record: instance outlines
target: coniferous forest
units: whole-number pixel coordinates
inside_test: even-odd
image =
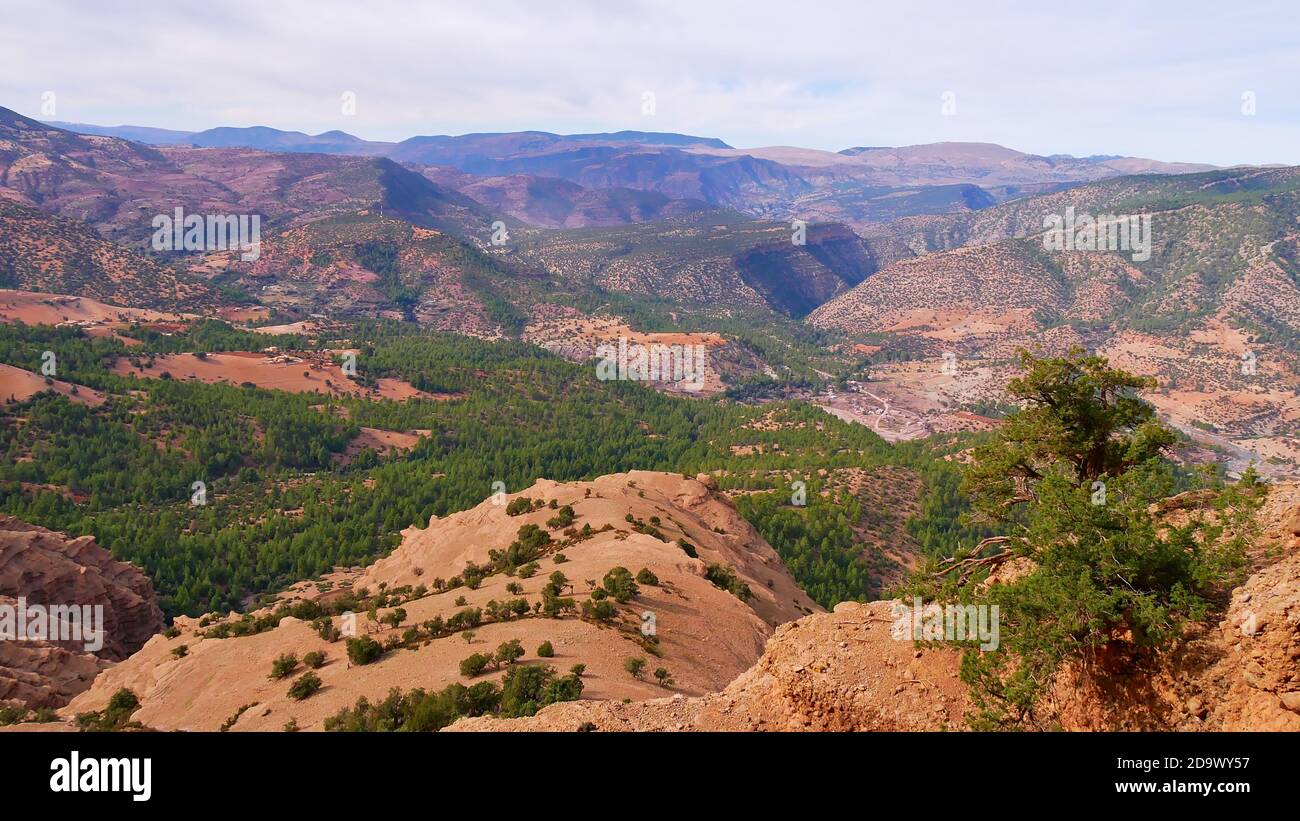
[[[0,325],[0,362],[36,371],[46,350],[55,353],[59,379],[104,394],[107,401],[95,408],[50,391],[0,407],[6,423],[0,427],[0,511],[70,534],[92,534],[117,557],[138,563],[150,574],[169,615],[240,609],[255,595],[337,567],[364,563],[395,547],[401,529],[481,503],[500,481],[512,493],[540,478],[576,480],[641,468],[693,474],[716,471],[721,488],[744,488],[739,509],[777,549],[805,589],[825,607],[846,599],[866,600],[881,595],[871,556],[855,537],[865,502],[823,484],[816,471],[901,465],[919,474],[927,488],[922,514],[905,524],[922,545],[941,551],[963,536],[953,468],[922,446],[890,446],[865,427],[847,424],[799,401],[750,407],[727,399],[673,398],[631,382],[597,382],[593,371],[522,343],[419,334],[398,323],[364,323],[347,329],[347,340],[359,350],[357,382],[399,378],[437,399],[376,400],[359,396],[296,393],[178,379],[126,377],[110,371],[117,360],[143,364],[162,354],[201,354],[274,345],[281,350],[330,349],[334,340],[258,336],[209,320],[170,336],[133,329],[138,345],[87,336],[78,329]],[[385,455],[364,449],[349,461],[339,458],[362,428],[429,431],[409,452]],[[808,503],[792,505],[788,485],[801,476],[809,483]],[[203,504],[193,504],[197,482],[203,483]],[[780,423],[752,426],[760,417]]]

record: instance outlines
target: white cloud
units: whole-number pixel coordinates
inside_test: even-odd
[[[125,123],[186,129],[257,124],[314,132],[338,128],[373,139],[401,139],[412,135],[529,128],[566,132],[636,128],[718,136],[734,145],[795,144],[829,149],[951,140],[984,140],[1042,153],[1124,153],[1178,160],[1300,163],[1300,107],[1293,80],[1300,66],[1296,17],[1288,4],[1255,2],[1103,5],[1007,4],[1001,12],[976,3],[897,3],[869,9],[861,2],[714,2],[673,0],[639,3],[399,3],[394,0],[121,4],[8,0],[0,40],[0,104],[36,115],[43,90],[58,93],[58,119],[111,125]],[[958,116],[940,116],[940,94],[947,89],[957,93]],[[1248,89],[1257,94],[1258,115],[1242,117],[1239,97]],[[339,94],[357,92],[357,117],[341,116]],[[647,89],[656,93],[656,116],[643,117],[640,100]]]

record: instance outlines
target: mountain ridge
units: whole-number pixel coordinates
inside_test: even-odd
[[[913,213],[935,213],[935,209],[976,210],[1018,195],[1018,189],[1082,183],[1134,173],[1187,173],[1215,168],[1207,164],[1166,162],[1113,154],[1079,158],[1063,154],[1035,155],[987,142],[944,142],[894,147],[852,147],[835,152],[789,146],[734,148],[720,139],[665,132],[621,131],[562,135],[546,131],[480,132],[458,135],[416,135],[397,142],[369,141],[338,130],[315,135],[256,126],[244,128],[222,127],[199,132],[157,131],[137,126],[105,127],[62,123],[70,128],[128,138],[176,140],[202,146],[387,157],[408,165],[443,166],[480,177],[534,176],[561,179],[592,190],[623,189],[657,193],[673,199],[699,199],[715,206],[731,207],[758,218],[839,220],[859,228]],[[909,205],[908,190],[937,186],[977,186],[982,192],[948,196],[947,202],[930,194]],[[556,218],[544,216],[539,224],[552,228]]]

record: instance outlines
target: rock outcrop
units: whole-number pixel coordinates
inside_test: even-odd
[[[911,641],[894,639],[892,604],[886,601],[866,604],[842,603],[831,613],[813,615],[778,627],[759,662],[718,693],[692,698],[678,696],[628,704],[605,701],[583,701],[552,705],[530,719],[471,718],[456,722],[447,731],[841,731],[932,731],[962,728],[970,706],[966,688],[956,677],[959,654],[950,648],[917,649]]]
[[[1235,590],[1226,616],[1218,626],[1212,639],[1223,651],[1217,663],[1205,674],[1201,700],[1206,711],[1205,724],[1224,730],[1277,730],[1300,731],[1300,485],[1277,486],[1261,516],[1267,530],[1256,559],[1262,566],[1244,584]]]
[[[95,605],[103,607],[103,644],[96,652],[88,652],[84,641],[0,640],[0,702],[20,703],[30,708],[62,706],[89,686],[97,674],[112,663],[126,658],[165,626],[151,583],[145,573],[130,563],[117,561],[90,536],[74,538],[8,517],[0,517],[0,605],[15,607],[20,599],[31,605]]]
[[[918,646],[893,632],[896,616],[892,602],[844,603],[823,614],[798,592],[781,562],[707,479],[639,472],[579,483],[540,482],[520,495],[573,506],[577,525],[590,524],[596,535],[564,548],[568,560],[558,566],[572,580],[598,578],[613,564],[651,569],[661,585],[645,587],[620,618],[629,622],[644,608],[659,614],[661,657],[648,662],[669,667],[677,681],[671,689],[628,675],[621,662],[640,651],[632,631],[572,618],[531,618],[482,626],[471,646],[453,636],[390,652],[373,665],[350,667],[339,650],[296,619],[287,618],[274,630],[243,638],[201,638],[190,620],[178,620],[184,635],[173,640],[159,635],[127,661],[108,670],[62,713],[102,708],[119,687],[129,687],[143,699],[137,719],[160,729],[280,729],[289,719],[302,729],[319,729],[325,717],[363,696],[377,700],[394,687],[436,689],[464,678],[455,670],[458,658],[516,637],[524,639],[527,663],[586,664],[583,700],[550,705],[531,718],[463,718],[447,731],[929,731],[963,729],[972,707],[955,649]],[[1249,575],[1215,623],[1191,626],[1182,641],[1156,657],[1103,673],[1067,668],[1042,706],[1043,725],[1070,730],[1300,730],[1300,484],[1274,485],[1258,517],[1262,532],[1249,551]],[[487,503],[407,532],[404,544],[389,557],[346,577],[349,585],[396,588],[439,575],[451,575],[501,549],[521,524],[545,524],[549,506],[511,517],[503,504]],[[504,584],[521,584],[524,595],[534,597],[555,560],[551,555],[530,579],[486,578],[480,587],[432,594],[404,603],[410,624],[450,612],[452,599],[463,595],[471,607],[501,596]],[[322,691],[303,703],[289,700],[284,683],[265,676],[278,653],[326,651]],[[756,593],[748,605],[702,578],[706,565],[729,565]],[[629,527],[628,514],[638,523],[657,517],[665,539]],[[400,631],[361,617],[366,631],[382,640]],[[532,649],[543,638],[555,644],[555,659],[534,659]],[[288,597],[313,595],[314,583],[289,590]],[[699,558],[686,557],[676,538],[689,542]],[[1189,498],[1170,515],[1192,515]]]
[[[119,687],[129,687],[142,701],[135,719],[157,729],[215,730],[228,723],[231,730],[280,730],[291,718],[302,730],[321,729],[324,719],[362,698],[381,700],[391,688],[437,690],[457,682],[467,685],[502,677],[506,670],[490,668],[480,676],[461,676],[459,663],[472,653],[492,653],[501,644],[518,638],[525,651],[520,663],[546,663],[565,673],[575,664],[585,665],[583,697],[602,701],[643,700],[674,692],[693,697],[720,690],[758,660],[775,626],[821,609],[799,589],[777,554],[709,482],[666,473],[635,471],[572,484],[541,480],[529,488],[405,531],[403,544],[368,568],[337,572],[321,582],[299,583],[281,598],[325,601],[346,591],[414,591],[400,604],[406,615],[400,626],[381,622],[395,607],[356,614],[356,632],[384,643],[400,639],[406,630],[461,611],[521,597],[536,605],[551,574],[559,570],[567,579],[564,595],[581,604],[614,566],[651,571],[658,583],[642,583],[637,597],[618,605],[616,618],[601,622],[571,614],[551,619],[533,612],[507,620],[484,620],[467,643],[459,632],[410,642],[367,665],[350,664],[342,641],[328,642],[301,620],[287,616],[275,628],[242,637],[214,638],[193,619],[178,618],[179,637],[156,636],[131,658],[100,674],[93,687],[62,711],[67,715],[103,708]],[[491,552],[506,550],[528,524],[546,530],[554,541],[533,575],[494,573],[477,584],[436,591],[435,578],[447,580],[491,563]],[[302,657],[313,650],[325,653],[327,661],[317,671],[324,688],[303,702],[288,696],[289,681],[268,678],[273,659],[287,652]],[[747,601],[705,577],[711,565],[728,567],[751,594]],[[642,641],[646,614],[653,614],[657,640],[652,650]],[[623,666],[629,657],[645,658],[646,674],[634,677]],[[569,527],[547,525],[567,505],[575,516]],[[527,512],[511,511],[508,503],[524,496],[536,504]],[[651,673],[661,666],[672,674],[672,687],[661,685]],[[542,659],[536,651],[546,641],[555,653]]]
[[[657,731],[924,730],[963,729],[971,706],[965,685],[958,680],[959,654],[947,648],[918,649],[912,641],[893,639],[891,602],[841,603],[832,613],[812,615],[778,628],[757,664],[720,692],[696,698],[675,697],[628,704],[588,701],[552,705],[529,719],[464,718],[446,731]],[[1045,725],[1075,731],[1291,731],[1300,730],[1300,484],[1275,485],[1258,516],[1261,532],[1250,552],[1250,577],[1235,590],[1226,613],[1214,624],[1192,626],[1183,640],[1165,654],[1125,670],[1100,672],[1066,667],[1042,707]],[[1022,563],[1001,574],[1004,583],[1033,568]],[[1186,496],[1177,507],[1180,512],[1195,500]]]

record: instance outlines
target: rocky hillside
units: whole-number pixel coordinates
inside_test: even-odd
[[[879,317],[900,311],[965,306],[1012,305],[1029,309],[1046,308],[1041,321],[1109,321],[1122,327],[1174,329],[1210,316],[1220,316],[1272,338],[1293,340],[1300,331],[1300,287],[1297,283],[1296,218],[1300,213],[1300,169],[1282,169],[1229,171],[1171,177],[1128,177],[1010,202],[972,214],[900,220],[867,239],[889,238],[924,256],[900,264],[819,311],[813,322],[848,329],[877,329]],[[1069,208],[1079,215],[1151,215],[1149,259],[1129,251],[1046,251],[1042,239],[1045,217],[1064,215]]]
[[[479,676],[462,676],[458,666],[464,658],[518,638],[525,662],[552,664],[561,672],[583,663],[584,698],[643,700],[670,693],[696,696],[719,690],[758,659],[775,626],[819,609],[796,585],[775,552],[711,486],[711,480],[637,471],[572,484],[542,481],[525,490],[407,531],[401,547],[368,568],[338,573],[323,582],[296,585],[281,601],[327,603],[343,595],[386,591],[393,596],[385,606],[356,614],[357,632],[390,647],[377,661],[363,665],[350,662],[343,641],[327,641],[309,624],[290,615],[255,633],[218,638],[222,624],[240,622],[239,616],[176,619],[176,637],[157,636],[135,655],[103,673],[92,688],[64,710],[67,715],[102,708],[120,687],[132,688],[144,705],[134,718],[158,729],[214,730],[228,723],[234,730],[278,730],[292,719],[302,729],[320,729],[325,718],[363,698],[381,700],[391,688],[436,690],[454,682],[472,683],[501,677],[492,667]],[[531,609],[556,571],[563,573],[562,594],[583,603],[611,569],[621,566],[642,577],[636,596],[617,604],[610,619],[565,612],[555,619]],[[289,681],[268,678],[274,659],[288,652],[303,658],[312,651],[324,653],[321,690],[302,702],[288,696]],[[536,574],[480,573],[515,542],[528,537],[530,525],[552,535],[542,546]],[[460,628],[441,627],[467,608],[484,614],[467,643]],[[646,659],[647,673],[635,678],[623,667],[630,656]],[[530,604],[523,613],[502,614],[500,604],[520,598]],[[661,684],[650,673],[661,666],[671,674],[671,684]],[[573,510],[570,524],[552,522],[567,506]],[[555,655],[539,658],[541,643],[550,642]],[[648,640],[642,628],[653,620],[655,640]]]
[[[951,289],[965,276],[942,251],[983,245],[981,266],[963,295],[973,305],[1002,304],[1001,268],[1018,266],[1027,255],[1043,249],[1044,218],[1063,215],[1071,208],[1079,216],[1148,215],[1151,222],[1149,255],[1123,251],[1035,253],[1037,270],[1020,271],[1048,291],[1067,278],[1075,290],[1070,305],[1057,305],[1050,299],[1038,303],[1053,310],[1043,315],[1043,322],[1080,321],[1114,323],[1117,327],[1144,330],[1185,330],[1188,325],[1216,316],[1293,350],[1300,331],[1300,291],[1296,220],[1300,213],[1300,168],[1228,170],[1178,176],[1125,177],[1013,201],[974,213],[903,219],[866,236],[875,244],[887,239],[924,256],[889,280],[870,284],[870,292],[846,295],[839,305],[828,305],[816,321],[848,328],[863,320],[867,328],[880,311],[941,307],[955,298]],[[1079,256],[1094,257],[1103,268],[1126,268],[1119,280],[1104,273],[1081,279],[1070,270]],[[1040,307],[1021,300],[1023,307]]]
[[[1212,204],[1230,201],[1258,201],[1264,196],[1295,191],[1298,173],[1295,167],[1206,170],[1191,168],[1171,174],[1157,174],[1135,169],[1114,177],[1042,192],[1024,191],[1021,196],[993,206],[964,213],[915,215],[896,220],[889,224],[865,228],[864,235],[871,237],[889,236],[900,239],[918,254],[946,250],[964,245],[986,244],[1006,239],[1035,235],[1043,231],[1043,217],[1048,214],[1062,214],[1068,206],[1080,213],[1132,213],[1138,211],[1165,211],[1192,204]]]
[[[583,701],[553,705],[530,719],[466,718],[454,724],[447,731],[573,731],[581,729],[608,731],[930,731],[961,728],[969,703],[964,685],[956,679],[958,653],[942,649],[916,650],[911,642],[891,638],[892,615],[889,602],[842,603],[831,613],[815,615],[779,627],[758,662],[720,692],[694,698],[679,695],[629,704],[606,701]]]
[[[0,199],[16,200],[62,216],[91,223],[105,238],[144,248],[155,230],[151,222],[157,214],[171,215],[177,206],[192,214],[260,214],[263,230],[327,215],[383,205],[390,214],[432,227],[478,232],[492,222],[477,203],[387,159],[323,154],[269,153],[249,148],[152,147],[114,137],[82,135],[50,127],[0,107]]]
[[[832,297],[847,291],[880,267],[875,251],[844,226],[831,224],[807,225],[805,245],[793,244],[791,225],[745,219],[732,212],[711,211],[686,217],[618,227],[576,229],[546,234],[521,244],[521,254],[533,264],[570,283],[594,285],[606,290],[645,295],[685,303],[732,307],[760,307],[800,317]]]
[[[336,318],[385,316],[398,319],[407,318],[433,328],[484,337],[500,336],[516,310],[499,295],[508,291],[517,300],[525,302],[521,279],[525,276],[451,233],[418,226],[408,221],[379,215],[374,208],[328,217],[267,234],[256,262],[241,261],[235,254],[209,254],[195,270],[220,271],[225,280],[289,316],[326,315]],[[514,277],[513,288],[506,284]]]
[[[686,215],[707,209],[709,205],[699,200],[670,198],[660,192],[623,188],[592,189],[562,179],[524,174],[489,177],[479,177],[443,166],[413,166],[431,180],[460,191],[493,213],[506,215],[535,226],[547,228],[568,228],[628,224]]]
[[[844,603],[831,613],[812,615],[778,628],[758,663],[720,692],[693,699],[679,695],[631,704],[588,700],[550,706],[534,717],[519,719],[468,718],[447,729],[454,731],[737,731],[842,730],[883,731],[961,729],[970,703],[958,676],[959,654],[946,648],[917,649],[911,641],[892,639],[890,628],[895,618],[889,602]],[[1300,731],[1300,559],[1300,484],[1277,485],[1259,515],[1263,531],[1252,553],[1252,576],[1232,594],[1232,603],[1218,622],[1190,632],[1186,641],[1148,667],[1097,677],[1067,674],[1050,698],[1056,721],[1066,730],[1149,730]]]
[[[103,239],[88,224],[54,215],[20,203],[0,198],[0,287],[88,297],[122,306],[188,309],[211,304],[217,299],[214,289],[198,277],[188,277],[154,259]]]
[[[848,292],[827,301],[807,317],[812,325],[870,339],[886,349],[872,375],[909,395],[969,407],[1004,402],[1001,387],[1013,372],[1008,366],[1018,346],[1060,353],[1075,344],[1107,355],[1118,366],[1159,380],[1160,389],[1147,395],[1167,419],[1207,448],[1224,452],[1220,460],[1236,471],[1252,458],[1277,475],[1300,476],[1300,446],[1291,433],[1300,417],[1300,210],[1300,175],[1295,168],[1230,170],[1171,177],[1126,177],[1003,204],[972,215],[936,217],[921,228],[918,220],[899,220],[884,235],[867,237],[873,248],[885,237],[922,254],[890,263]],[[1150,219],[1149,254],[1130,251],[1047,250],[1042,236],[1044,219],[1073,209],[1077,215],[1146,215]],[[936,374],[943,354],[955,355],[961,362],[937,393],[925,380]],[[891,360],[921,360],[917,374]]]
[[[20,597],[30,605],[101,605],[104,609],[104,646],[95,653],[87,652],[82,641],[0,641],[0,703],[9,702],[30,708],[60,706],[89,686],[97,673],[112,663],[124,659],[163,629],[163,617],[156,602],[151,582],[141,570],[129,563],[116,561],[89,536],[73,538],[7,517],[0,517],[0,605],[15,606]]]

